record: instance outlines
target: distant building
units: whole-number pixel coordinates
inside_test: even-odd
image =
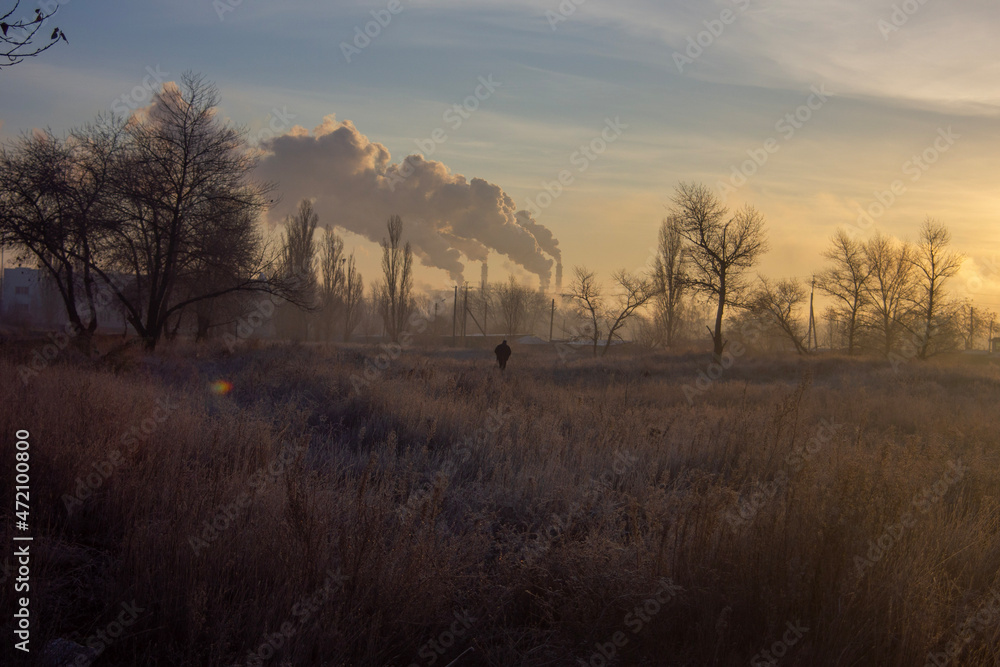
[[[2,292],[0,296],[0,324],[10,328],[40,331],[50,331],[64,328],[69,322],[64,302],[55,283],[46,271],[30,268],[19,267],[3,269]],[[133,328],[127,324],[124,310],[115,298],[104,298],[97,306],[98,333],[133,333]],[[83,309],[85,299],[78,299],[79,308]],[[76,287],[82,295],[82,283]]]

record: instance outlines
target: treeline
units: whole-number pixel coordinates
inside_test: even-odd
[[[260,220],[273,201],[276,185],[253,180],[258,154],[244,131],[218,118],[218,89],[196,74],[185,73],[179,87],[165,87],[155,95],[150,109],[128,116],[104,115],[62,137],[36,130],[0,147],[0,245],[13,249],[18,262],[38,267],[57,291],[69,319],[68,330],[77,345],[88,352],[107,303],[113,303],[150,350],[163,338],[192,334],[197,340],[234,334],[237,339],[270,334],[286,340],[347,341],[354,336],[385,337],[395,342],[421,317],[421,332],[442,335],[452,332],[444,308],[434,323],[431,297],[413,292],[413,252],[403,240],[403,221],[398,215],[388,219],[380,279],[372,282],[368,294],[354,255],[329,223],[319,234],[319,218],[307,200],[284,223],[284,232],[277,244],[268,242]],[[483,308],[482,328],[512,334],[539,325],[546,298],[514,280],[474,291],[466,315],[475,323],[477,308]]]
[[[279,244],[268,243],[260,222],[277,186],[252,179],[259,152],[248,144],[246,132],[218,118],[218,90],[198,75],[184,74],[180,87],[164,86],[148,109],[127,117],[103,116],[63,137],[36,130],[0,148],[0,243],[43,270],[62,299],[75,340],[88,351],[104,302],[113,301],[150,350],[164,337],[192,333],[198,340],[235,329],[238,338],[251,336],[267,322],[280,339],[347,341],[358,335],[399,341],[418,330],[437,339],[451,333],[516,335],[526,333],[587,344],[595,355],[606,354],[614,342],[629,339],[643,347],[675,349],[704,342],[707,330],[716,357],[726,352],[730,331],[755,332],[751,345],[810,353],[825,333],[826,347],[923,359],[946,350],[975,347],[992,334],[994,315],[957,298],[948,289],[964,258],[950,248],[951,235],[943,224],[928,218],[913,245],[878,233],[864,241],[838,230],[823,254],[827,264],[815,277],[815,289],[834,303],[823,312],[824,327],[803,313],[810,296],[808,284],[796,279],[772,280],[752,272],[768,247],[764,216],[750,205],[731,212],[713,191],[701,184],[680,183],[674,192],[671,209],[659,228],[656,250],[643,270],[614,272],[609,288],[587,267],[577,266],[567,292],[548,296],[513,279],[452,292],[414,294],[413,255],[398,214],[387,221],[380,276],[367,290],[354,256],[330,224],[323,226],[308,200],[286,219]]]
[[[614,274],[613,298],[607,299],[593,272],[577,266],[570,294],[577,304],[577,316],[598,354],[598,340],[609,342],[626,331],[642,347],[673,349],[697,344],[709,335],[716,357],[725,353],[731,331],[745,344],[760,349],[792,349],[804,355],[821,346],[853,354],[865,352],[898,359],[927,358],[945,351],[974,348],[991,339],[995,314],[953,294],[949,282],[961,268],[964,256],[951,248],[951,234],[944,224],[929,218],[921,225],[917,242],[908,243],[879,232],[864,241],[838,229],[823,253],[826,263],[812,285],[794,278],[775,280],[751,272],[768,248],[763,216],[752,206],[730,211],[713,191],[701,184],[681,183],[674,192],[673,205],[659,230],[656,252],[645,270],[633,274],[623,271]],[[833,302],[809,327],[810,287]]]
[[[512,277],[494,284],[484,280],[478,285],[431,294],[417,294],[413,288],[413,253],[409,244],[403,241],[404,223],[399,215],[390,216],[386,224],[386,235],[380,243],[382,254],[380,276],[367,293],[352,254],[346,257],[343,240],[332,227],[326,226],[321,236],[317,235],[320,221],[310,202],[302,200],[296,214],[286,219],[281,248],[286,264],[304,268],[306,302],[313,304],[310,308],[290,307],[275,315],[276,333],[281,338],[320,341],[350,340],[355,335],[367,339],[374,336],[398,342],[405,332],[415,336],[414,329],[429,340],[455,335],[512,335],[543,332],[554,320],[549,297]],[[560,307],[560,319],[564,321],[569,313]],[[413,324],[417,318],[423,323],[418,327]]]
[[[253,180],[259,152],[248,143],[246,132],[218,118],[218,89],[196,74],[184,74],[180,87],[165,87],[156,94],[149,109],[129,116],[104,115],[60,138],[49,131],[34,131],[0,148],[0,244],[14,249],[18,262],[36,265],[55,288],[67,313],[69,334],[80,348],[89,352],[105,305],[113,302],[149,350],[162,339],[190,333],[198,340],[230,334],[240,339],[262,334],[267,324],[279,338],[305,340],[348,340],[356,331],[398,339],[421,300],[412,294],[412,248],[402,242],[402,221],[397,215],[388,221],[388,237],[383,243],[383,280],[374,283],[368,299],[353,253],[346,254],[343,241],[329,225],[320,239],[315,236],[319,219],[308,200],[301,202],[296,213],[288,218],[279,244],[267,241],[261,215],[271,206],[276,185]]]
[[[210,325],[211,303],[228,296],[266,293],[297,304],[303,301],[297,269],[269,247],[258,223],[274,186],[255,182],[251,176],[257,161],[244,132],[218,119],[218,91],[198,75],[184,74],[181,87],[164,87],[145,113],[125,117],[105,116],[60,138],[47,131],[34,131],[0,150],[0,243],[15,248],[21,261],[34,262],[52,282],[63,301],[75,339],[86,350],[98,325],[98,298],[109,293],[149,349],[178,326],[184,312],[198,319],[202,331]]]
[[[855,238],[843,230],[837,230],[823,254],[827,264],[816,277],[816,288],[834,302],[824,313],[828,326],[828,344],[853,354],[860,351],[876,352],[882,355],[924,359],[939,353],[974,345],[975,328],[966,336],[963,322],[974,307],[968,301],[960,301],[949,288],[949,280],[956,276],[964,260],[963,255],[951,249],[951,234],[944,224],[928,217],[920,227],[916,243],[907,243],[878,231],[865,241]],[[804,288],[800,287],[796,298],[789,298],[787,303],[795,309],[805,300]]]
[[[367,338],[374,335],[398,342],[410,325],[413,319],[427,302],[413,293],[413,253],[410,244],[403,242],[403,220],[395,214],[387,220],[387,236],[382,241],[382,277],[372,285],[369,295],[365,295],[364,280],[357,266],[354,253],[346,254],[343,240],[332,226],[326,225],[321,240],[316,235],[320,220],[310,201],[301,200],[295,214],[286,218],[281,245],[282,266],[299,267],[301,302],[286,304],[274,318],[277,337],[285,339],[308,341],[349,341],[357,330]]]
[[[569,296],[578,304],[578,314],[593,345],[594,356],[598,355],[599,341],[604,340],[603,355],[614,340],[630,329],[635,340],[648,347],[674,348],[704,338],[695,328],[706,321],[701,315],[707,303],[713,325],[707,327],[715,356],[722,356],[728,343],[723,331],[727,308],[751,308],[755,292],[747,274],[768,248],[763,216],[754,207],[746,206],[731,213],[716,195],[704,185],[681,183],[675,190],[671,211],[660,227],[657,248],[650,266],[636,272],[621,270],[613,274],[614,286],[607,294],[593,272],[576,266]]]

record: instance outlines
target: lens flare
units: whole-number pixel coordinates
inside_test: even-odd
[[[224,380],[217,380],[211,384],[211,388],[212,392],[218,395],[224,395],[230,392],[233,386],[231,382]]]

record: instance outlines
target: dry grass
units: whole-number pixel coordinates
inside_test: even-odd
[[[471,646],[457,665],[575,665],[622,630],[628,641],[612,662],[625,665],[744,665],[783,636],[788,621],[810,628],[778,663],[784,665],[922,665],[956,636],[958,626],[999,584],[997,419],[1000,373],[995,366],[904,365],[896,375],[885,363],[847,359],[742,358],[691,405],[682,390],[709,361],[703,355],[614,358],[561,365],[555,352],[517,350],[505,378],[484,355],[407,351],[360,394],[350,384],[372,350],[277,346],[228,354],[180,346],[152,358],[118,352],[113,362],[59,361],[23,387],[14,371],[25,350],[10,351],[0,360],[3,448],[9,455],[17,428],[32,432],[35,648],[56,637],[86,638],[112,621],[125,600],[146,610],[96,665],[256,665],[247,656],[287,622],[295,631],[265,665],[429,665],[445,665]],[[1000,662],[1000,616],[977,628],[953,664],[988,665]],[[70,515],[63,497],[116,448],[125,461]],[[215,514],[245,493],[249,499],[214,541],[195,552],[189,542]],[[636,631],[627,614],[653,596],[664,577],[683,589]],[[181,406],[132,448],[121,439],[153,414],[163,397],[176,397]],[[855,561],[909,511],[914,520],[862,574]],[[428,648],[464,610],[476,619],[441,656]],[[969,471],[932,502],[919,501],[959,457]],[[840,426],[796,469],[787,458],[811,442],[823,420]],[[729,520],[740,499],[761,501],[742,523]],[[3,456],[0,472],[5,487],[14,475],[12,456]],[[2,542],[10,544],[12,518],[5,502]],[[234,383],[227,396],[209,390],[217,378]],[[303,623],[301,603],[314,595],[317,603]],[[4,610],[14,606],[9,583],[0,594]],[[283,449],[296,455],[269,475]],[[330,588],[330,571],[347,578]]]

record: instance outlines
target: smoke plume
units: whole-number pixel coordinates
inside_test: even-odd
[[[411,243],[416,256],[427,266],[443,269],[456,281],[462,281],[466,261],[485,262],[490,250],[500,253],[538,277],[543,288],[548,286],[554,262],[561,270],[561,257],[557,242],[550,230],[535,221],[527,211],[517,211],[513,200],[497,185],[451,172],[443,163],[424,159],[421,155],[411,155],[394,164],[386,147],[363,136],[349,120],[338,121],[331,114],[311,133],[299,126],[262,144],[265,153],[258,167],[258,177],[279,183],[282,199],[270,214],[273,221],[291,213],[299,200],[310,198],[323,223],[339,226],[377,242],[386,236],[385,223],[390,214],[398,214],[404,219],[404,239]]]

